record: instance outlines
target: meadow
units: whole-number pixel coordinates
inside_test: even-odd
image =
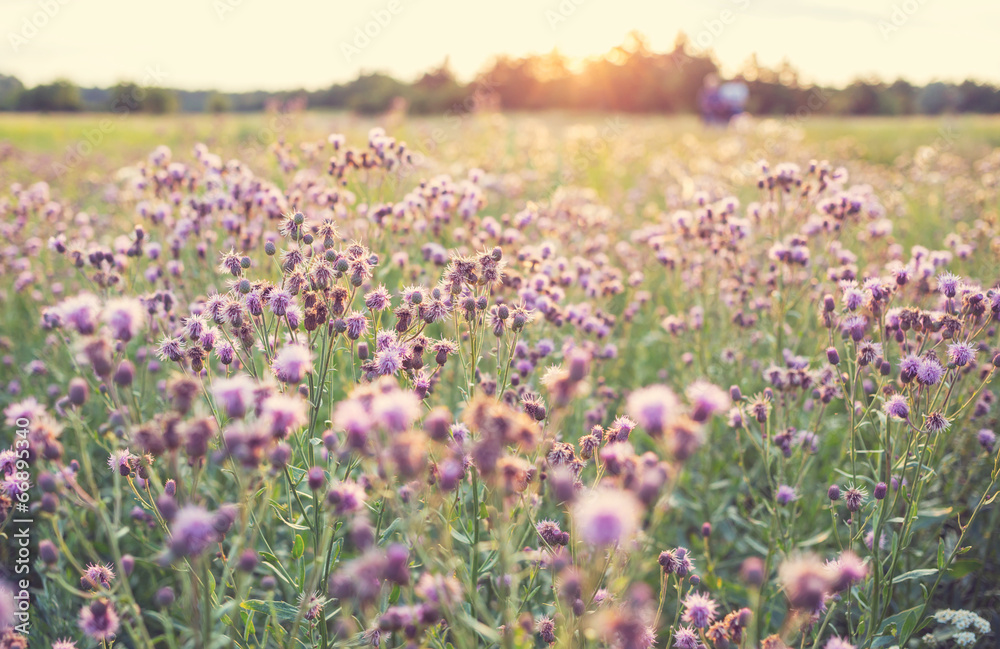
[[[310,112],[260,115],[4,115],[0,120],[0,354],[2,555],[0,647],[385,647],[856,648],[997,646],[1000,603],[1000,460],[994,375],[1000,364],[1000,119],[981,117],[739,119],[726,129],[704,127],[694,118],[639,115],[478,113],[425,118]],[[21,537],[30,538],[28,560],[18,562]]]

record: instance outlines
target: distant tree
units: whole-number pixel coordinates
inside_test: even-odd
[[[164,114],[176,112],[178,105],[178,101],[175,93],[171,90],[163,88],[147,88],[146,96],[142,103],[142,111],[155,114]]]
[[[391,105],[393,100],[399,96],[406,96],[409,89],[407,85],[384,73],[367,73],[342,87],[343,92],[342,97],[345,101],[343,105],[352,110],[365,114],[374,114],[386,111]]]
[[[179,103],[175,92],[164,88],[143,87],[131,82],[121,82],[112,89],[109,109],[113,112],[121,114],[133,112],[142,112],[156,114],[164,114],[174,112],[178,109]]]
[[[881,85],[860,80],[854,82],[843,91],[847,94],[848,101],[847,104],[847,112],[852,115],[873,115],[878,114],[880,105],[879,96]]]
[[[588,110],[661,113],[696,112],[707,75],[719,75],[719,66],[712,50],[699,45],[679,31],[671,51],[655,52],[641,32],[630,32],[621,44],[602,54],[575,64],[557,50],[523,57],[499,56],[468,85],[457,80],[447,59],[409,84],[382,72],[362,72],[356,79],[313,92],[302,91],[229,93],[148,88],[127,81],[110,88],[79,88],[64,80],[27,89],[16,78],[0,75],[0,110],[51,111],[91,110],[138,111],[151,113],[192,112],[262,111],[275,104],[291,111],[295,106],[336,109],[375,114],[406,105],[410,112],[424,114],[465,112],[484,105],[509,110]],[[940,114],[946,112],[1000,113],[1000,87],[970,80],[958,85],[936,82],[920,88],[900,78],[890,84],[874,79],[859,79],[840,89],[807,85],[788,59],[772,69],[763,65],[751,54],[734,76],[749,86],[748,113],[764,115],[881,115]]]
[[[1000,89],[994,86],[986,84],[981,84],[968,80],[958,86],[957,90],[958,96],[958,101],[956,109],[960,112],[991,113],[1000,112]]]
[[[934,82],[923,88],[918,95],[917,101],[920,112],[933,115],[941,114],[950,108],[954,100],[954,94],[951,87],[947,84],[940,82]]]
[[[415,113],[464,112],[463,103],[470,95],[469,88],[458,82],[450,68],[447,58],[441,66],[426,73],[413,84],[408,95],[410,110]]]
[[[916,112],[916,88],[911,84],[903,79],[899,79],[892,83],[885,91],[885,100],[884,104],[889,114],[898,115],[909,115]]]
[[[24,85],[20,80],[13,76],[9,76],[0,74],[0,110],[11,110],[17,106],[18,98],[24,90]]]
[[[41,112],[74,112],[83,109],[83,104],[78,87],[66,80],[58,80],[52,83],[37,86],[21,93],[17,100],[17,110]]]
[[[206,98],[205,105],[205,111],[216,114],[228,112],[232,109],[232,102],[228,96],[217,92],[213,92]]]

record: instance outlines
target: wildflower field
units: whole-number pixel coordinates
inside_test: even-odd
[[[4,418],[0,444],[0,649],[298,647],[813,649],[998,646],[1000,615],[1000,445],[996,441],[1000,318],[1000,121],[988,118],[865,120],[740,118],[727,129],[704,129],[693,118],[477,113],[426,119],[307,113],[236,116],[5,116],[0,123],[0,397]]]

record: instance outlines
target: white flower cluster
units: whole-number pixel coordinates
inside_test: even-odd
[[[965,610],[944,609],[935,613],[934,618],[939,624],[947,624],[951,626],[951,637],[958,647],[972,647],[976,642],[979,635],[985,635],[991,632],[991,625],[982,617],[972,612]],[[928,644],[936,644],[937,639],[932,633],[924,637],[924,642]],[[932,638],[932,642],[928,642],[928,638]]]
[[[972,612],[965,610],[956,610],[946,609],[936,612],[934,616],[936,621],[943,624],[949,624],[957,630],[962,631],[971,627],[979,634],[984,635],[990,633],[991,629],[989,622],[980,616]]]

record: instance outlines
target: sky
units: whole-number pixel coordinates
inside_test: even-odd
[[[842,85],[860,77],[905,78],[913,82],[973,79],[1000,83],[1000,48],[996,43],[1000,3],[989,0],[608,0],[0,0],[0,73],[16,75],[28,86],[66,77],[83,86],[107,86],[125,80],[151,85],[190,89],[252,90],[317,89],[354,78],[362,71],[385,71],[407,81],[448,59],[457,76],[467,82],[497,54],[519,55],[557,51],[574,58],[598,55],[623,42],[631,30],[643,32],[654,51],[670,51],[678,31],[685,31],[698,49],[712,49],[725,72],[734,73],[752,53],[762,65],[775,66],[787,58],[807,82]]]

